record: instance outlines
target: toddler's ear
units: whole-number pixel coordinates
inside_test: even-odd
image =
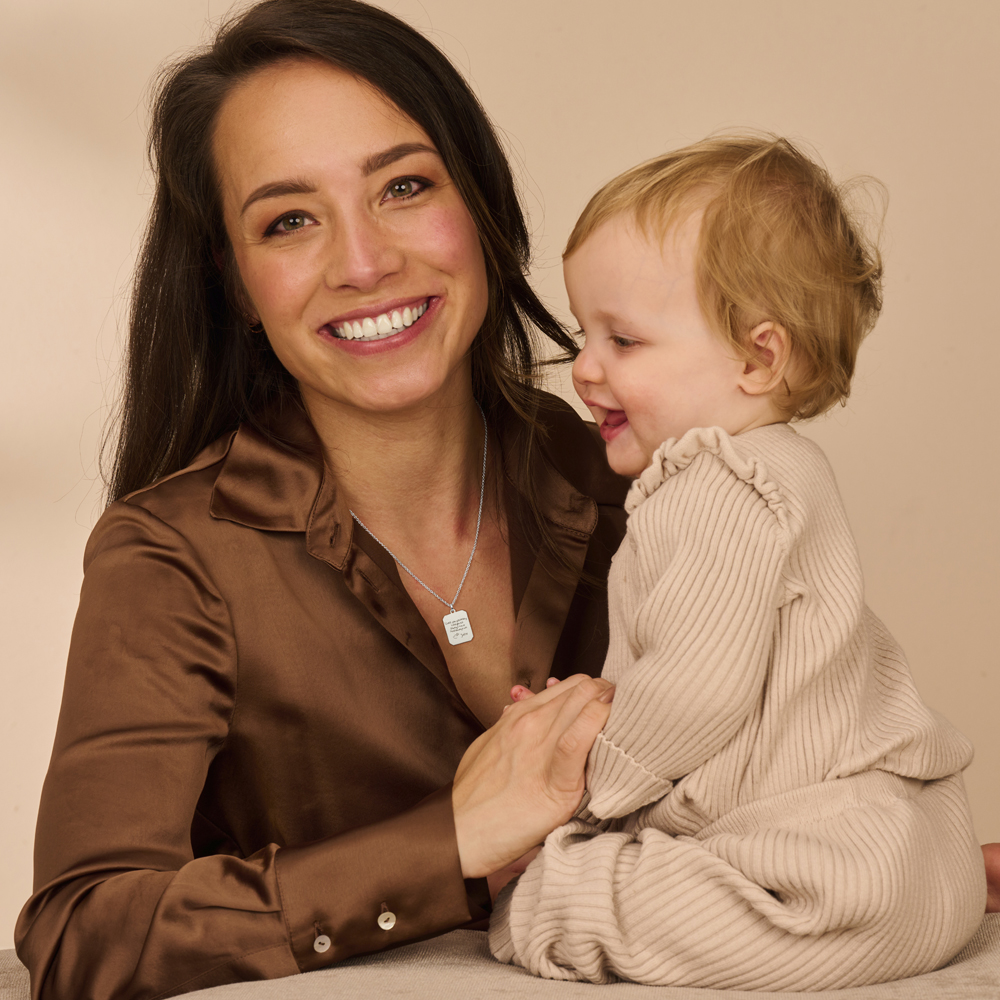
[[[748,347],[754,359],[747,362],[738,381],[740,388],[749,395],[761,395],[769,392],[781,384],[789,368],[791,349],[790,339],[785,328],[779,324],[769,320],[760,323],[752,329],[748,335]]]

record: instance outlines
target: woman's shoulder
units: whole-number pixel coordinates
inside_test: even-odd
[[[186,501],[187,506],[210,495],[216,478],[224,464],[238,431],[229,431],[200,450],[191,461],[182,468],[158,478],[152,482],[121,497],[108,508],[114,509],[120,505],[150,509],[159,508],[166,502]]]
[[[87,546],[84,562],[85,568],[100,554],[137,545],[184,545],[183,538],[197,537],[199,520],[210,520],[210,505],[216,479],[225,462],[236,432],[230,432],[203,448],[187,465],[121,497],[108,505],[92,530]]]
[[[123,497],[109,505],[94,531],[95,537],[118,523],[160,525],[163,530],[174,530],[194,542],[207,532],[215,534],[227,524],[271,531],[304,531],[322,479],[322,463],[301,434],[297,436],[245,423],[208,444],[187,465]]]

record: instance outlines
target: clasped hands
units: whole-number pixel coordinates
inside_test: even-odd
[[[545,690],[536,695],[519,685],[512,689],[513,704],[506,707],[499,721],[469,746],[454,777],[452,796],[459,855],[464,878],[489,877],[493,898],[506,882],[524,870],[549,832],[569,820],[583,797],[585,765],[591,746],[608,719],[615,688],[606,680],[576,674],[560,683],[551,678]]]

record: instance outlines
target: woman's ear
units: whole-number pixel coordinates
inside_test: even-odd
[[[790,339],[786,329],[779,324],[769,320],[760,323],[752,329],[748,335],[748,349],[752,358],[746,364],[738,380],[739,387],[749,395],[762,395],[769,392],[782,383],[790,365],[791,347]]]

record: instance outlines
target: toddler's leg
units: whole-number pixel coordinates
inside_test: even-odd
[[[548,978],[608,982],[616,976],[648,984],[779,991],[847,988],[916,975],[942,965],[962,947],[983,917],[983,858],[973,841],[960,777],[925,783],[909,782],[881,772],[842,780],[842,799],[821,813],[809,805],[808,789],[769,800],[790,825],[759,825],[768,804],[752,802],[704,831],[705,839],[678,837],[636,822],[604,833],[579,818],[555,831],[515,887],[500,894],[491,922],[490,945],[495,956]],[[804,815],[790,816],[786,807],[804,794]]]

